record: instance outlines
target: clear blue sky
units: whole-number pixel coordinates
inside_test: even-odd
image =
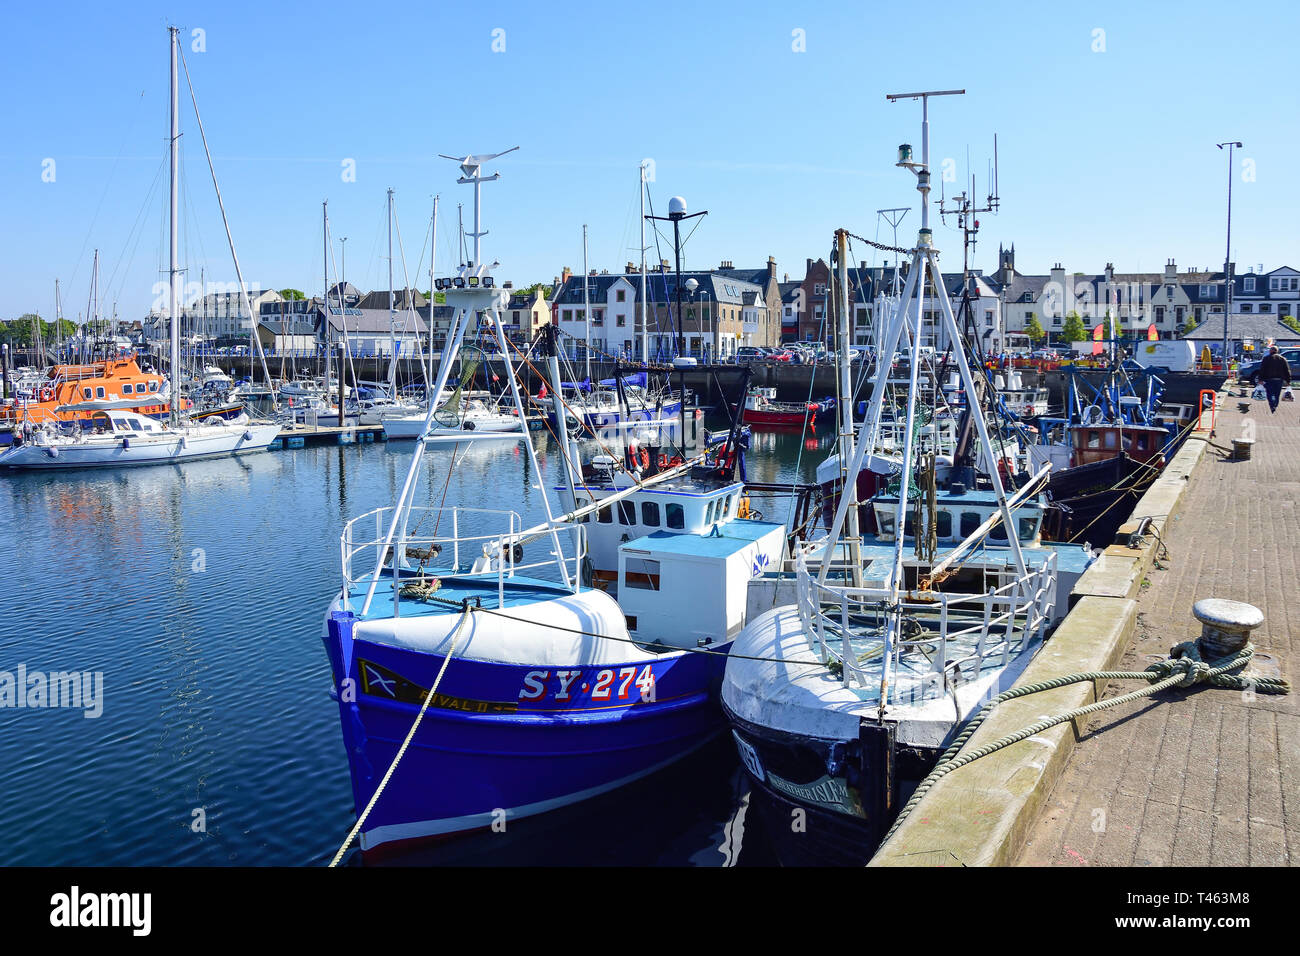
[[[236,1],[210,4],[16,4],[6,10],[0,186],[0,317],[52,312],[54,279],[63,281],[65,315],[86,309],[92,249],[101,249],[101,295],[125,319],[144,315],[165,262],[167,23],[179,24],[246,281],[318,292],[322,286],[320,203],[328,198],[333,236],[348,236],[347,277],[362,289],[386,287],[383,226],[386,187],[393,186],[408,266],[414,278],[435,192],[442,194],[439,263],[452,265],[457,203],[471,198],[442,154],[522,148],[497,164],[503,180],[485,188],[486,252],[506,265],[500,277],[523,284],[582,267],[581,224],[590,226],[590,265],[613,270],[635,256],[637,163],[655,160],[654,197],[661,211],[674,193],[709,213],[687,247],[687,265],[761,265],[774,254],[780,271],[802,276],[804,258],[826,255],[835,226],[876,236],[878,208],[916,204],[912,178],[892,165],[899,142],[919,143],[919,103],[887,104],[885,92],[965,87],[967,96],[933,101],[932,152],[936,167],[950,156],[960,178],[973,165],[982,193],[993,133],[1000,135],[1002,212],[983,216],[975,265],[992,270],[999,242],[1015,243],[1020,271],[1044,272],[1059,260],[1071,271],[1158,270],[1173,256],[1181,269],[1222,264],[1227,164],[1215,141],[1241,139],[1255,179],[1235,178],[1233,244],[1238,267],[1300,265],[1300,196],[1295,188],[1300,18],[1293,4],[1261,2],[1235,8],[1218,3],[953,4],[919,30],[931,5],[736,3],[573,4],[315,3],[300,6]],[[182,75],[182,252],[189,280],[230,281],[234,276]],[[961,265],[956,233],[935,225],[948,265]],[[356,160],[356,182],[342,182],[342,160]],[[203,29],[207,52],[192,52],[193,29]],[[41,181],[46,159],[54,159],[54,182]],[[497,28],[504,30],[505,52],[492,51]],[[915,209],[904,222],[909,238],[918,223]]]

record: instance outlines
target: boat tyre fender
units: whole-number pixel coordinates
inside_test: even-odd
[[[474,421],[465,421],[462,425],[462,429],[466,431],[473,431],[476,427]]]
[[[514,564],[522,562],[524,551],[522,544],[516,543],[512,546],[508,543],[503,545],[502,550],[503,556],[509,556]]]

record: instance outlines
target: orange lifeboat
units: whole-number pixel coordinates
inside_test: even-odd
[[[165,377],[159,374],[141,371],[135,355],[80,365],[54,365],[30,399],[16,399],[13,405],[0,410],[0,424],[12,426],[24,423],[67,422],[90,419],[96,412],[95,404],[114,403],[115,407],[129,407],[136,413],[153,416],[166,414],[170,408],[163,396]],[[139,404],[122,404],[137,399]],[[73,409],[67,406],[86,406]]]

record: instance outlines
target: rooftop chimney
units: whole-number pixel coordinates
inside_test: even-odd
[[[722,260],[719,267],[722,270],[730,270],[734,268],[732,260]]]
[[[776,274],[776,261],[774,257],[769,255],[767,263],[768,267],[768,273],[769,279],[774,279]]]

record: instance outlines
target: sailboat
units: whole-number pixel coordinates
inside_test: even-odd
[[[634,479],[615,461],[597,461],[580,470],[564,431],[565,486],[572,509],[556,509],[542,485],[546,520],[526,528],[515,511],[414,504],[423,455],[429,447],[506,439],[520,442],[530,475],[541,473],[531,433],[501,435],[477,429],[439,436],[434,407],[429,408],[398,502],[349,521],[342,536],[342,587],[329,607],[323,637],[333,673],[363,855],[370,856],[416,841],[479,829],[579,802],[636,780],[690,753],[723,730],[716,692],[731,635],[743,624],[744,590],[753,568],[781,561],[785,544],[784,525],[740,520],[742,489],[732,473],[694,451]],[[433,392],[441,395],[466,338],[479,332],[481,316],[502,356],[509,353],[502,317],[509,295],[482,262],[480,197],[483,165],[498,155],[460,157],[461,183],[474,185],[474,258],[435,284],[455,311]],[[545,327],[552,402],[560,404],[554,329]],[[506,377],[513,408],[522,420],[525,406],[517,378]],[[595,569],[613,566],[616,580],[594,587]]]
[[[169,28],[170,46],[170,301],[170,357],[167,392],[138,394],[140,389],[149,389],[154,383],[141,373],[135,388],[109,403],[99,387],[93,397],[84,397],[84,378],[73,383],[74,373],[66,368],[61,374],[71,388],[67,396],[77,398],[53,409],[54,418],[15,436],[15,445],[0,455],[0,467],[15,469],[62,469],[160,464],[262,451],[279,435],[279,425],[251,422],[246,414],[232,420],[182,421],[177,399],[168,403],[169,421],[164,425],[129,408],[160,405],[160,397],[180,395],[179,377],[182,373],[180,354],[179,270],[177,262],[178,149],[179,129],[178,111],[177,28]],[[77,413],[89,410],[89,418],[74,420],[71,432],[60,427],[59,413]],[[120,369],[110,369],[106,361],[103,368],[93,367],[93,375],[122,377]]]
[[[1092,559],[1082,546],[1044,544],[1041,537],[1043,468],[1017,489],[1005,485],[997,467],[971,483],[955,470],[941,481],[935,458],[917,449],[918,390],[908,392],[899,466],[888,486],[870,501],[876,532],[861,529],[855,482],[846,482],[827,536],[795,550],[792,566],[751,585],[768,609],[751,621],[736,639],[726,668],[722,697],[737,749],[780,861],[789,864],[863,864],[870,858],[905,796],[933,765],[943,748],[988,697],[1011,685],[1065,612],[1063,596]],[[940,274],[929,219],[928,98],[937,93],[922,93],[927,113],[920,164],[912,161],[911,146],[900,147],[900,166],[917,174],[922,220],[899,310],[888,319],[866,418],[855,430],[847,410],[840,452],[846,474],[857,475],[878,447],[891,357],[897,350],[910,355],[910,376],[917,376],[926,310],[936,308],[966,395],[978,395],[970,362]],[[841,356],[848,354],[847,231],[836,235]],[[985,414],[970,415],[985,462],[997,460]]]

